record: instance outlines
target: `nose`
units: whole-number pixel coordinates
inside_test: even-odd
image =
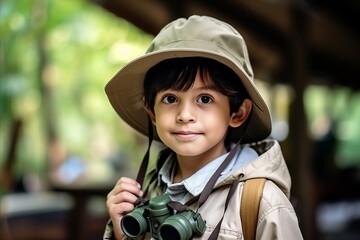
[[[196,118],[194,108],[190,103],[181,103],[183,104],[179,104],[179,106],[178,113],[176,117],[176,121],[180,123],[186,123],[195,122],[196,120]]]

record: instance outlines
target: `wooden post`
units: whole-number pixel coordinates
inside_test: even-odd
[[[296,209],[304,239],[316,239],[315,222],[315,210],[312,184],[311,155],[311,142],[308,135],[308,129],[307,120],[304,107],[304,92],[309,82],[308,70],[308,44],[307,33],[308,29],[307,22],[307,7],[293,4],[292,8],[292,31],[288,47],[288,53],[289,57],[288,66],[290,81],[295,91],[295,100],[292,104],[290,111],[290,121],[291,147],[290,154],[293,161],[292,170],[293,177],[294,195],[297,201]]]

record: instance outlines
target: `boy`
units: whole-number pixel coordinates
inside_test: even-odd
[[[208,239],[210,235],[220,239],[242,239],[243,234],[239,211],[243,182],[249,178],[267,178],[260,203],[256,234],[256,239],[302,239],[295,212],[289,200],[291,182],[289,173],[278,143],[273,140],[263,140],[271,133],[271,120],[268,108],[253,82],[253,75],[245,43],[242,37],[232,26],[213,18],[205,16],[192,16],[187,19],[178,19],[166,25],[154,39],[145,55],[131,62],[119,71],[107,85],[106,90],[110,101],[117,113],[133,128],[148,136],[150,142],[154,139],[163,143],[167,148],[160,152],[157,167],[151,174],[151,185],[142,190],[142,180],[122,177],[108,195],[107,206],[111,218],[104,234],[104,239],[120,239],[127,238],[121,226],[121,220],[138,206],[138,200],[145,196],[148,200],[160,195],[168,195],[171,200],[185,205],[201,215],[206,222],[205,232],[191,236],[200,239]],[[142,239],[151,239],[151,233],[142,235]],[[230,194],[230,188],[234,188],[234,192]]]

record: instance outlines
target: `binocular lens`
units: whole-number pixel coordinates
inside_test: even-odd
[[[180,234],[177,229],[170,225],[165,225],[161,227],[160,235],[161,239],[165,240],[168,239],[176,240],[180,240],[182,239],[180,235]]]
[[[166,240],[170,239],[173,240],[188,240],[191,238],[193,231],[192,233],[192,228],[188,220],[178,216],[173,216],[169,218],[160,226],[159,232],[161,237],[161,239]]]
[[[136,216],[138,215],[131,216],[127,215],[121,220],[122,229],[127,236],[132,237],[138,237],[142,235],[148,230],[147,227],[147,223],[145,219],[142,216],[138,217]]]

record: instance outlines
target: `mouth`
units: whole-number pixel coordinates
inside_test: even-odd
[[[173,135],[177,138],[183,140],[191,140],[201,135],[202,135],[202,134],[198,132],[186,131],[180,131],[178,132],[173,132]]]

